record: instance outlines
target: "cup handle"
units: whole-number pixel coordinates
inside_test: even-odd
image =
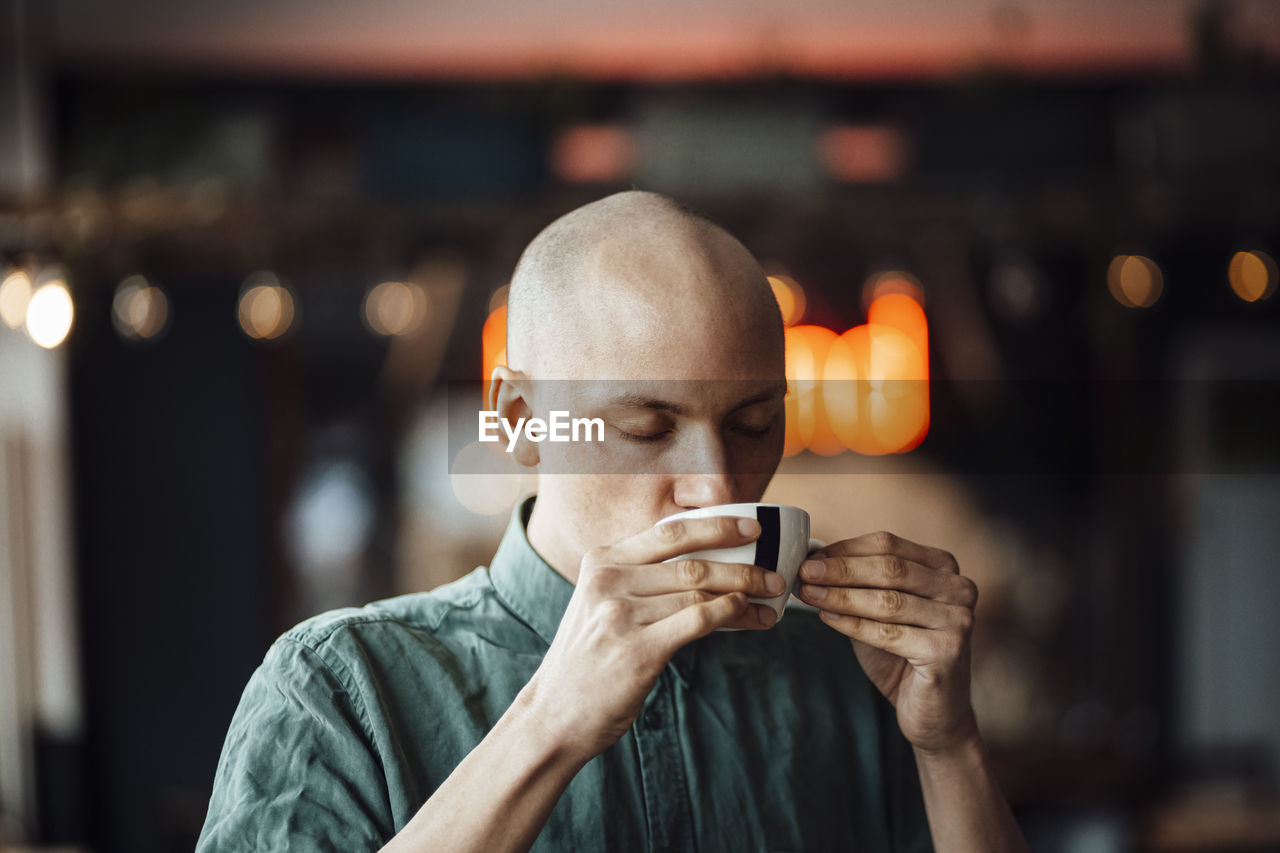
[[[807,554],[812,555],[814,551],[827,547],[828,543],[815,538],[810,538],[808,541],[808,549]]]

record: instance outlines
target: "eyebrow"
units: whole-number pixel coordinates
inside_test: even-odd
[[[641,408],[668,413],[679,416],[686,416],[689,412],[688,407],[668,400],[637,394],[627,394],[614,399],[608,404],[612,407]],[[771,399],[785,397],[787,387],[783,385],[764,389],[738,402],[730,411],[731,413]]]

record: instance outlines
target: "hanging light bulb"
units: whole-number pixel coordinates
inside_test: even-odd
[[[259,271],[247,277],[242,288],[238,306],[238,316],[241,327],[248,336],[255,339],[274,339],[288,331],[292,324],[294,316],[294,299],[290,290],[283,285],[274,273],[267,271]]]
[[[168,326],[169,312],[168,299],[162,289],[152,284],[143,275],[131,275],[122,280],[116,289],[113,299],[113,322],[118,333],[127,340],[144,340],[156,338]]]
[[[65,270],[59,265],[53,265],[41,271],[26,307],[25,316],[25,329],[30,339],[43,348],[50,349],[57,347],[67,338],[74,320],[74,305],[66,281]]]

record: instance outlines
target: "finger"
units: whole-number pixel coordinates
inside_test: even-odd
[[[631,598],[633,619],[639,624],[651,624],[666,618],[683,609],[716,599],[716,594],[699,590]],[[748,629],[761,629],[771,627],[776,621],[776,613],[770,605],[751,603],[740,616],[727,623],[725,627]]]
[[[683,608],[669,616],[643,628],[666,655],[670,655],[691,641],[706,635],[740,617],[748,607],[748,597],[739,591],[718,596],[709,601]]]
[[[656,525],[606,548],[601,556],[616,564],[633,565],[656,563],[680,555],[704,549],[734,547],[752,542],[759,536],[761,528],[756,519],[725,516],[712,518],[682,519]]]
[[[954,637],[951,633],[875,620],[821,610],[818,617],[844,635],[874,647],[902,657],[915,666],[926,665],[946,659],[952,654],[958,654],[958,650],[953,650]]]
[[[892,589],[878,589],[827,587],[800,583],[796,595],[803,601],[824,610],[878,621],[929,628],[961,628],[968,625],[972,617],[968,608],[944,603]]]
[[[742,615],[727,623],[722,627],[746,630],[766,630],[772,627],[778,621],[777,613],[771,605],[751,603]]]
[[[895,589],[923,597],[972,608],[977,601],[977,587],[971,580],[961,575],[933,568],[897,554],[876,554],[863,556],[830,556],[820,559],[808,559],[800,568],[801,580],[826,586]]]
[[[772,597],[782,594],[786,588],[786,580],[779,574],[754,565],[695,559],[683,559],[641,567],[623,569],[625,589],[635,595],[651,595],[692,590],[703,590],[722,593],[741,591],[753,597]]]
[[[928,567],[952,573],[959,573],[958,564],[953,555],[944,550],[918,544],[886,531],[878,531],[838,542],[820,549],[819,553],[829,556],[867,556],[883,554],[894,554]]]

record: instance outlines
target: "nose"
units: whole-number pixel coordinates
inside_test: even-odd
[[[682,508],[689,509],[737,502],[734,487],[733,479],[726,474],[713,474],[709,475],[686,475],[677,479],[674,499]]]
[[[688,442],[685,453],[680,454],[680,469],[674,472],[675,481],[673,499],[680,506],[687,509],[735,502],[738,500],[736,479],[728,469],[726,448],[720,435],[714,430],[685,431]]]

